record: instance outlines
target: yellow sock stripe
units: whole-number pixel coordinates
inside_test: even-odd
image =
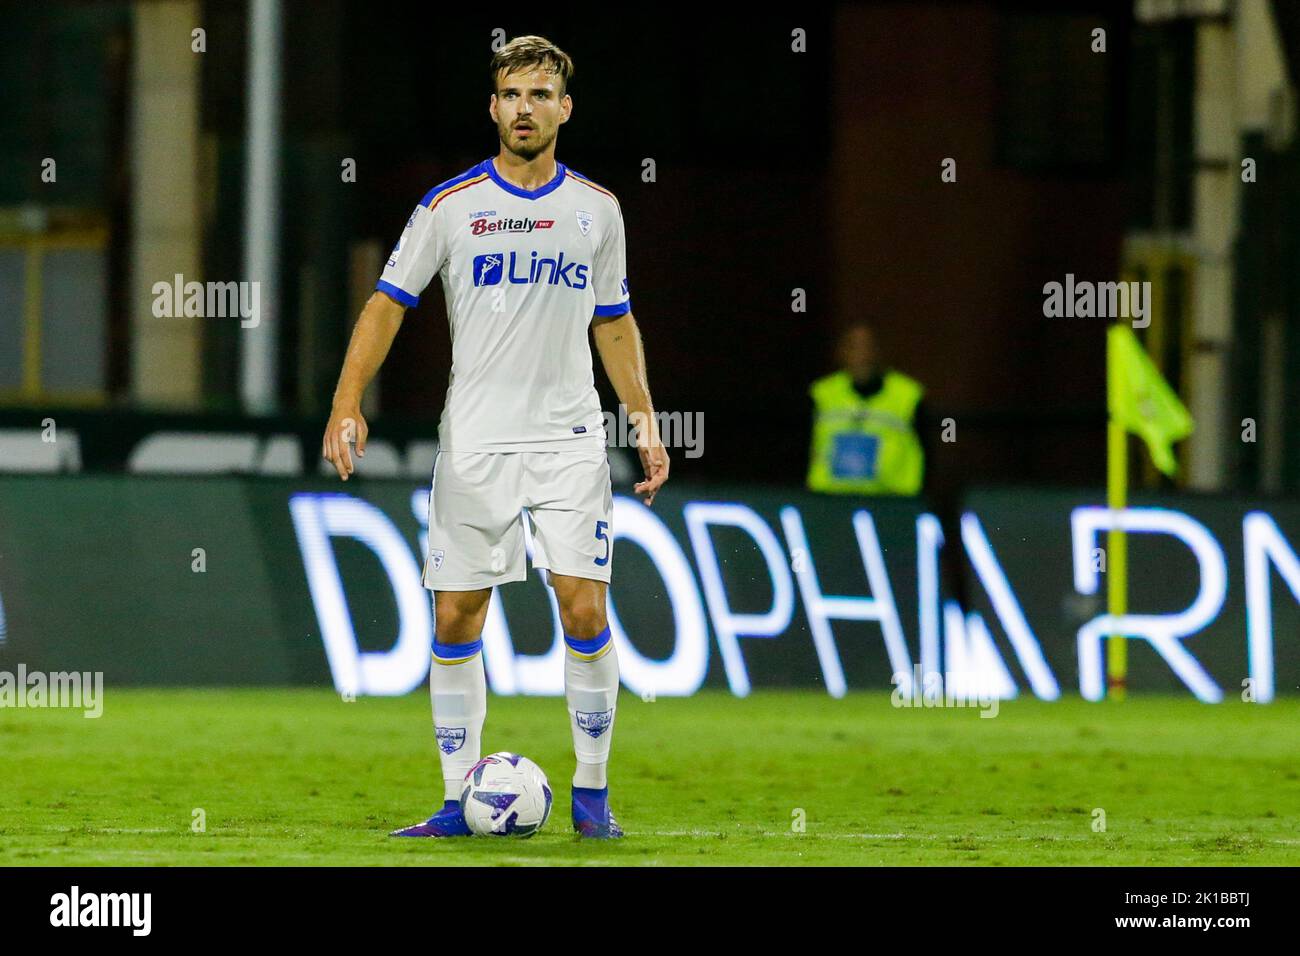
[[[584,654],[576,651],[566,643],[566,650],[577,658],[587,662],[591,662],[599,659],[609,652],[613,645],[612,638],[601,649],[591,654]]]
[[[444,659],[437,656],[436,654],[432,655],[433,661],[441,665],[446,666],[465,663],[471,660],[482,651],[476,651],[472,654],[465,657],[460,658]]]

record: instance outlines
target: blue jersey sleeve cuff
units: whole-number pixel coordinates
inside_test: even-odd
[[[411,294],[388,282],[381,280],[377,283],[376,289],[387,294],[396,301],[407,307],[415,307],[418,303],[419,297]]]
[[[615,317],[623,315],[631,311],[630,299],[622,303],[611,305],[596,305],[594,314],[598,317]]]

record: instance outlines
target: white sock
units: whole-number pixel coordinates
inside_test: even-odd
[[[577,639],[566,636],[565,675],[566,697],[577,763],[573,781],[575,787],[601,789],[607,787],[607,771],[619,681],[617,657],[608,626],[593,639]]]
[[[481,640],[466,644],[450,645],[438,643],[435,635],[430,677],[430,689],[436,737],[444,782],[444,800],[459,800],[465,775],[480,758],[481,736],[486,714],[486,683],[481,651]]]

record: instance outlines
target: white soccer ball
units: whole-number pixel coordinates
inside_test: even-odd
[[[528,758],[512,753],[500,752],[481,758],[467,774],[462,787],[461,805],[468,828],[476,835],[530,837],[540,830],[548,818],[552,806],[553,796],[545,775],[539,766]]]

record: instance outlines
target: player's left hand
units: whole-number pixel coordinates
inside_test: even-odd
[[[644,504],[651,506],[657,492],[668,479],[670,464],[669,457],[665,448],[660,442],[656,441],[650,446],[638,445],[638,452],[646,479],[634,485],[634,493],[645,496]]]

